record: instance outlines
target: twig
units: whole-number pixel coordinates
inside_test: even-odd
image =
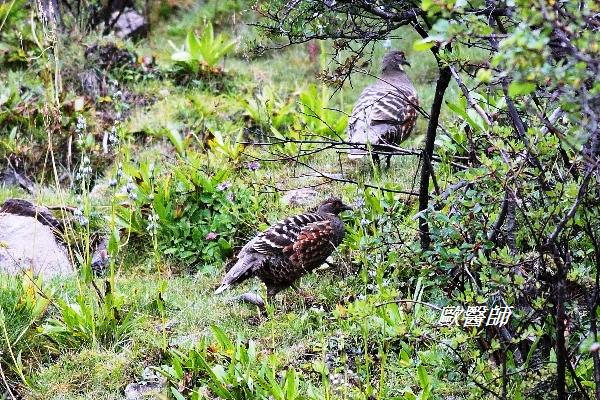
[[[436,310],[436,311],[440,311],[444,310],[440,307],[430,303],[420,301],[405,299],[395,299],[397,300],[393,300],[377,303],[376,302],[375,307],[380,307],[388,304],[401,303],[413,303],[423,305]]]

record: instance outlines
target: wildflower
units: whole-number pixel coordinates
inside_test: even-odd
[[[215,240],[217,237],[218,236],[217,233],[213,232],[209,232],[206,236],[205,239],[208,240]]]
[[[111,179],[108,184],[110,188],[115,188],[117,186],[118,182],[116,179]]]
[[[130,193],[135,189],[135,185],[134,185],[132,180],[130,177],[125,187],[125,189],[126,193]]]
[[[114,146],[118,145],[118,141],[117,126],[115,125],[114,124],[111,128],[111,130],[108,136],[108,144]]]
[[[158,226],[159,217],[158,216],[156,213],[152,212],[148,217],[148,225],[146,229],[150,232],[154,232]]]
[[[82,160],[77,173],[76,175],[76,179],[83,181],[91,177],[92,171],[91,162],[88,156],[84,155],[82,158]]]
[[[77,133],[82,134],[86,131],[87,127],[87,123],[85,117],[81,116],[83,115],[78,115],[77,119],[76,128]]]
[[[233,202],[235,199],[235,197],[233,193],[232,192],[228,192],[227,196],[226,197],[229,202]]]
[[[247,168],[252,171],[255,171],[259,169],[260,167],[260,162],[258,161],[252,161],[247,164]]]
[[[361,218],[360,224],[364,226],[371,224],[369,223],[371,222],[367,219],[363,218],[362,220]]]
[[[228,181],[224,182],[223,182],[217,185],[216,189],[219,191],[224,191],[231,187],[231,183]]]
[[[362,209],[365,205],[365,201],[364,197],[359,197],[355,200],[354,205],[354,207],[357,209]]]
[[[88,220],[83,214],[82,210],[78,208],[77,208],[73,211],[73,215],[75,220],[78,224],[82,226],[86,226],[88,224]]]

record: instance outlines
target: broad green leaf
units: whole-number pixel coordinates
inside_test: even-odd
[[[190,54],[192,59],[198,59],[201,55],[202,50],[202,46],[193,32],[194,31],[190,31],[187,36],[186,39],[187,50],[188,50]]]

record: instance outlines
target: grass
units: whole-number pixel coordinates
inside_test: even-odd
[[[126,383],[138,380],[145,366],[157,366],[164,362],[164,352],[172,343],[186,343],[210,335],[210,326],[217,325],[230,336],[256,340],[261,351],[276,354],[282,364],[302,368],[313,360],[327,357],[325,349],[331,338],[346,335],[331,313],[348,299],[367,294],[367,265],[351,265],[346,254],[336,256],[341,268],[318,272],[301,279],[301,295],[289,289],[278,297],[275,314],[268,318],[259,315],[254,307],[234,302],[236,296],[246,290],[261,291],[258,281],[252,281],[219,297],[212,295],[223,271],[222,265],[205,268],[198,266],[199,273],[183,273],[156,254],[151,245],[132,243],[126,247],[113,272],[116,291],[126,297],[127,304],[136,304],[136,314],[143,317],[125,346],[110,349],[100,344],[42,359],[30,377],[26,397],[42,399],[111,399],[121,397]],[[124,124],[125,130],[142,134],[142,143],[133,141],[122,145],[133,164],[152,162],[170,164],[176,160],[170,142],[160,134],[161,129],[176,125],[185,136],[188,131],[198,135],[203,125],[212,124],[226,131],[228,126],[241,125],[243,111],[239,104],[240,93],[250,93],[264,85],[272,85],[285,99],[296,95],[310,83],[316,82],[313,75],[326,65],[308,63],[306,49],[297,45],[248,62],[240,57],[228,57],[224,64],[236,86],[231,92],[217,93],[209,88],[200,89],[196,86],[179,87],[167,79],[126,84],[129,90],[155,100],[149,107],[136,107]],[[231,13],[226,13],[215,4],[193,8],[156,27],[149,38],[132,47],[140,54],[153,54],[162,68],[171,64],[169,40],[179,44],[190,29],[200,28],[206,16],[220,18],[220,29],[239,36],[248,34],[249,28],[238,22],[231,24]],[[409,70],[425,110],[429,108],[434,92],[435,63],[430,53],[416,53],[411,50],[411,42],[417,38],[402,31],[405,38],[392,41],[392,47],[405,49],[414,67]],[[376,185],[392,185],[410,190],[418,168],[413,157],[395,157],[389,171],[374,175],[366,164],[349,175],[355,180]],[[322,180],[309,174],[313,172],[305,167],[292,168],[284,163],[264,164],[253,180],[255,184],[269,183],[283,190],[319,184]],[[32,197],[17,189],[0,188],[0,201],[12,197],[29,198],[40,204],[77,203],[78,195],[72,191],[50,187],[38,189]],[[332,107],[349,113],[355,100],[365,86],[374,81],[370,76],[357,74],[348,85],[334,95],[331,101]],[[45,283],[46,290],[64,298],[74,298],[80,291],[81,282],[74,278]],[[331,183],[319,187],[320,197],[330,194],[342,195],[351,202],[362,195],[362,188],[341,183]],[[330,173],[339,173],[339,155],[333,152],[317,154],[309,160],[313,168]],[[272,222],[304,209],[271,203],[264,218]],[[409,375],[392,367],[386,377],[388,387],[398,388],[413,384]],[[406,145],[419,145],[428,121],[420,117],[414,136]],[[110,199],[101,197],[97,201],[106,211],[110,205]],[[164,313],[157,308],[158,292],[163,293]],[[113,165],[105,172],[104,181],[109,180],[117,166]],[[377,46],[373,59],[380,60],[385,50]],[[388,364],[395,365],[398,356],[390,353]],[[251,153],[266,156],[259,149],[246,149]],[[369,70],[375,75],[379,68],[377,62]],[[453,86],[448,93],[449,99],[457,94]],[[75,48],[64,54],[82,54]],[[196,146],[193,151],[202,153]]]

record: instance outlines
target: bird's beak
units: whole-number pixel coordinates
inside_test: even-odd
[[[342,211],[349,211],[354,209],[352,207],[345,204],[343,204],[342,207]]]
[[[411,67],[411,64],[407,61],[405,60],[400,64],[405,65],[409,67]]]

